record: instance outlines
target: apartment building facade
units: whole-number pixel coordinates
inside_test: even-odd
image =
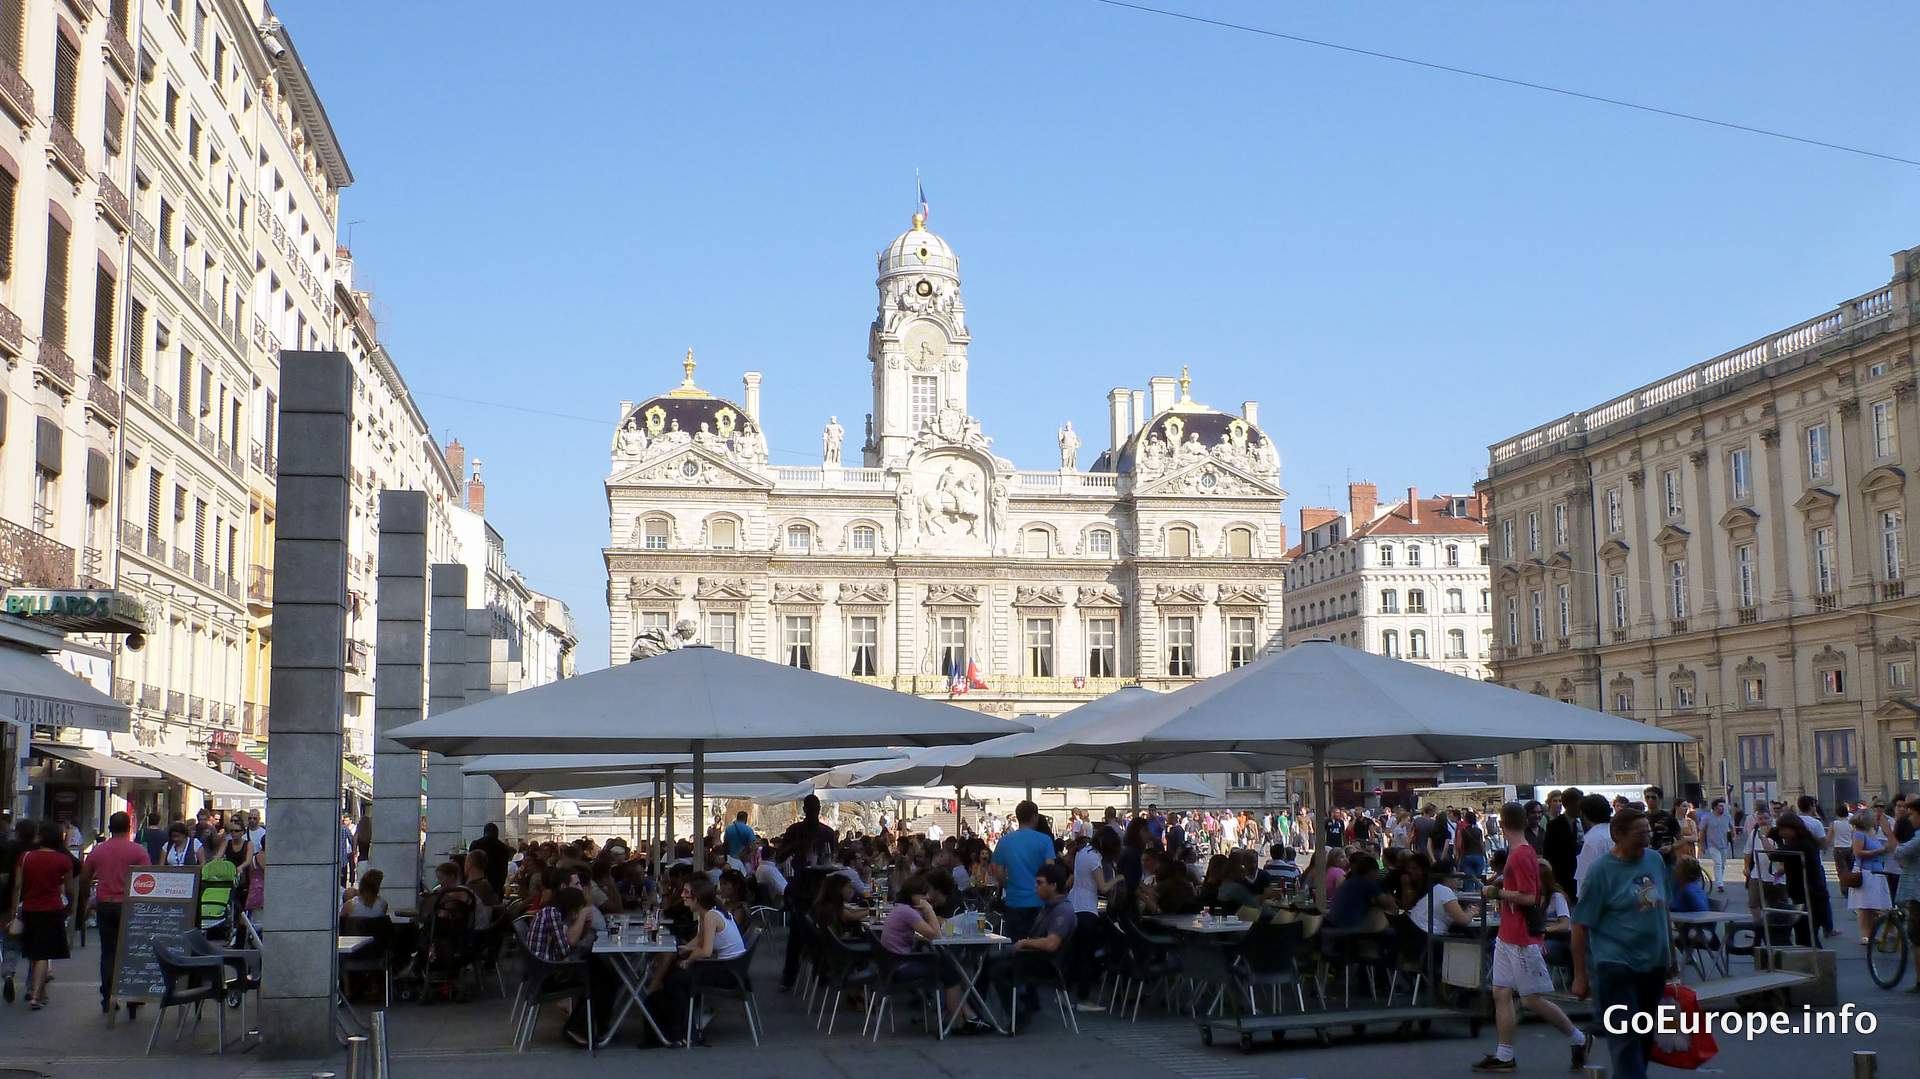
[[[1920,248],[1895,253],[1891,281],[1804,321],[1617,398],[1492,445],[1487,480],[1494,564],[1495,678],[1505,684],[1693,734],[1694,745],[1644,758],[1635,750],[1556,746],[1505,761],[1508,781],[1658,781],[1673,795],[1730,793],[1747,801],[1812,793],[1825,802],[1920,789],[1920,706],[1914,699],[1915,640],[1920,640],[1920,593],[1906,583],[1915,485],[1907,481],[1920,459],[1920,408],[1914,403],[1915,312],[1920,303]]]

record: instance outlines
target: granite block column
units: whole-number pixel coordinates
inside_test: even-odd
[[[492,662],[493,649],[491,612],[482,608],[466,610],[465,615],[467,649],[465,671],[465,698],[468,704],[478,703],[493,695]],[[486,824],[495,823],[505,827],[505,798],[501,786],[491,777],[483,775],[464,775],[463,782],[462,815],[463,832],[469,841],[480,836]]]
[[[432,565],[429,633],[428,714],[436,717],[466,704],[467,629],[466,624],[468,569],[463,564],[444,563]],[[429,751],[426,760],[426,836],[424,876],[465,844],[461,828],[463,777],[460,760]]]
[[[344,715],[352,375],[347,356],[338,352],[281,352],[277,525],[274,552],[274,646],[269,687],[274,706],[268,746],[274,766],[268,788],[268,814],[274,837],[265,897],[272,930],[264,934],[260,1002],[266,1054],[282,1057],[320,1057],[334,1052],[334,1001],[337,990],[336,951],[340,863],[339,827]]]
[[[374,837],[370,862],[384,874],[383,889],[397,908],[410,908],[420,889],[422,786],[424,771],[422,753],[386,739],[387,731],[424,718],[427,596],[426,530],[428,509],[425,492],[388,490],[380,493],[379,514],[375,688]]]

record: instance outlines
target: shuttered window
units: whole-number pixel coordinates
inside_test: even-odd
[[[128,358],[128,370],[132,373],[144,375],[146,368],[146,344],[145,340],[146,308],[138,301],[133,299],[130,303],[130,334]]]
[[[207,502],[195,498],[193,521],[193,556],[196,563],[206,562]]]
[[[70,248],[70,235],[68,229],[57,218],[49,217],[43,337],[64,350],[67,343],[67,302]]]
[[[104,378],[111,379],[115,314],[116,281],[105,267],[97,267],[96,286],[93,353],[95,371]]]
[[[78,69],[79,56],[77,47],[63,34],[56,34],[56,45],[53,113],[55,120],[72,132],[76,126],[77,103],[79,74]]]
[[[10,280],[12,276],[14,253],[14,230],[18,180],[12,173],[0,168],[0,280]]]
[[[159,539],[162,522],[163,484],[160,469],[150,467],[148,475],[147,528],[150,538]]]
[[[187,415],[191,414],[193,357],[189,350],[182,346],[179,359],[176,406],[179,415]]]
[[[24,67],[23,60],[26,0],[0,0],[0,61],[4,61],[18,71]]]
[[[104,142],[110,154],[119,155],[122,149],[122,132],[124,125],[124,109],[120,102],[112,95],[108,94],[105,99],[105,123],[103,135]]]

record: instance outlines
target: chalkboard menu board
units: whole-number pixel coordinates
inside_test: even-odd
[[[193,867],[141,866],[130,870],[113,972],[114,998],[119,1002],[158,1001],[166,988],[152,945],[158,940],[178,945],[183,935],[197,924],[197,903],[198,869]]]

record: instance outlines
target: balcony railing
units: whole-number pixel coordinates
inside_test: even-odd
[[[255,468],[264,470],[265,458],[265,452],[263,444],[256,440],[251,445],[249,461]]]
[[[80,571],[83,578],[97,581],[102,578],[104,566],[104,553],[100,548],[88,546],[83,548],[81,552]]]
[[[123,520],[119,524],[119,532],[121,545],[130,550],[137,552],[144,546],[144,529],[133,521]]]
[[[75,553],[74,549],[11,521],[0,519],[0,577],[30,587],[57,588],[72,588],[75,584]]]
[[[162,386],[154,385],[152,395],[153,405],[163,418],[173,412],[173,404],[171,396]]]
[[[89,380],[88,403],[99,415],[117,424],[123,416],[123,406],[120,392],[106,380],[97,375]]]
[[[191,560],[191,572],[194,579],[201,584],[211,586],[211,567],[201,559],[196,558]]]
[[[75,376],[73,360],[57,343],[42,337],[36,357],[35,365],[37,373],[54,386],[65,396],[70,396],[74,388]]]
[[[1688,620],[1683,618],[1670,619],[1670,633],[1675,635],[1682,634],[1689,632]]]
[[[1737,624],[1744,626],[1757,624],[1758,618],[1758,611],[1756,607],[1737,607]]]
[[[264,348],[266,343],[266,323],[257,315],[252,318],[252,334],[255,344]]]
[[[97,176],[97,202],[118,232],[125,233],[132,223],[132,214],[128,198],[106,172],[102,171]]]
[[[110,18],[107,23],[103,40],[103,50],[108,60],[118,68],[123,78],[132,79],[136,72],[134,50],[121,27]]]
[[[216,591],[225,593],[228,579],[226,574],[222,571],[214,570],[212,576],[212,587]]]
[[[147,535],[145,539],[145,555],[165,564],[168,556],[168,545],[164,538],[155,533]]]
[[[349,641],[346,658],[347,669],[359,673],[367,673],[369,669],[370,647],[363,642],[357,641]]]
[[[175,413],[175,424],[185,434],[189,436],[193,434],[195,426],[194,418],[189,402],[183,400],[178,403]]]
[[[241,598],[241,586],[237,577],[228,577],[225,581],[221,590],[228,598],[236,601]]]
[[[133,230],[136,243],[140,247],[149,249],[153,247],[155,239],[155,230],[153,225],[136,210],[133,214]]]
[[[235,706],[231,704],[221,704],[221,721],[223,725],[228,728],[232,728],[235,724],[236,712]]]
[[[185,550],[177,548],[172,553],[171,565],[174,570],[184,575],[191,575],[193,560],[190,554]]]
[[[270,604],[272,591],[272,574],[269,568],[261,564],[252,564],[249,568],[249,573],[247,593],[249,601],[263,605]]]
[[[0,61],[0,107],[9,113],[22,125],[32,124],[36,118],[34,92],[19,71],[10,64]]]
[[[1820,593],[1813,596],[1815,611],[1835,611],[1838,607],[1838,596],[1834,593]]]
[[[147,374],[142,370],[130,368],[124,371],[124,382],[133,395],[141,399],[148,399],[150,394],[150,383]]]
[[[197,427],[196,439],[201,448],[211,455],[218,457],[217,440],[213,430],[203,424]]]
[[[23,335],[23,325],[19,316],[3,305],[0,305],[0,351],[16,359],[22,355],[24,346]]]
[[[186,705],[186,699],[184,693],[177,691],[168,691],[166,698],[165,711],[167,715],[177,717],[181,716],[185,713]]]
[[[1887,581],[1880,584],[1880,597],[1883,601],[1903,598],[1905,590],[1904,581]]]
[[[87,174],[85,151],[79,140],[61,120],[53,119],[49,124],[49,158],[77,185]]]
[[[266,461],[264,470],[266,475],[270,477],[277,475],[277,455],[270,453],[266,457]]]
[[[196,696],[189,696],[186,714],[187,719],[198,720],[205,715],[205,702],[203,698]]]
[[[162,703],[162,692],[159,686],[141,686],[139,694],[139,703],[142,708],[152,711],[160,710]]]
[[[135,703],[136,697],[136,690],[135,685],[130,679],[117,678],[113,680],[113,695],[116,700],[124,704],[131,705]]]
[[[157,251],[158,260],[163,269],[171,276],[175,273],[178,258],[177,254],[169,245],[166,237],[162,236],[159,240]]]
[[[203,312],[211,324],[218,325],[220,314],[220,305],[218,299],[210,292],[201,292],[200,297],[200,305]]]
[[[1020,694],[1097,697],[1136,683],[1134,678],[1054,676],[1007,676],[988,676],[989,689],[975,694]],[[946,694],[950,680],[946,675],[901,674],[874,676],[854,676],[853,681],[917,694]]]

